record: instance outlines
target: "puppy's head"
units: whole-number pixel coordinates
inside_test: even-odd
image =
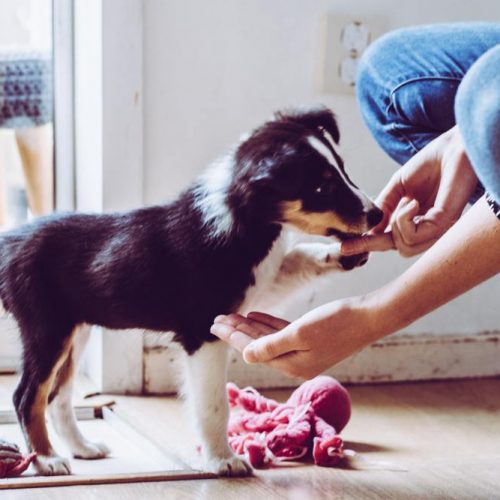
[[[339,132],[334,114],[324,106],[311,109],[275,113],[275,119],[266,123],[240,144],[236,152],[236,184],[245,190],[256,210],[265,212],[267,216],[282,224],[289,224],[307,233],[319,235],[334,236],[341,240],[365,232],[379,223],[382,218],[382,212],[350,179],[345,171],[343,162],[336,149],[339,141]]]

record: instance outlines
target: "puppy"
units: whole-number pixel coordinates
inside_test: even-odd
[[[230,451],[226,436],[228,409],[225,393],[226,371],[226,347],[208,332],[217,314],[246,311],[264,301],[265,290],[276,289],[287,292],[302,280],[338,267],[351,268],[367,260],[365,255],[339,260],[337,244],[301,244],[287,254],[283,237],[291,227],[313,235],[333,236],[340,239],[365,232],[380,221],[382,213],[349,179],[336,149],[340,134],[333,114],[324,108],[279,113],[232,149],[171,204],[112,214],[55,214],[0,236],[0,297],[6,310],[14,316],[20,329],[24,351],[21,379],[13,397],[18,418],[30,450],[38,453],[35,466],[40,475],[70,474],[69,462],[55,453],[48,436],[44,413],[49,405],[56,429],[67,442],[75,458],[96,459],[109,454],[104,444],[88,442],[79,432],[71,405],[72,378],[82,345],[75,343],[77,329],[83,325],[100,325],[109,329],[139,328],[159,332],[171,331],[186,352],[186,388],[202,443],[206,470],[223,475],[244,475],[250,472],[249,466]]]

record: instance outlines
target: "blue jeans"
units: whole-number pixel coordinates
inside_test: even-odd
[[[433,139],[458,124],[463,138],[467,154],[480,181],[496,202],[500,202],[500,23],[457,23],[414,27],[397,30],[384,36],[371,45],[362,58],[357,81],[357,95],[364,120],[380,146],[398,163],[403,164]]]

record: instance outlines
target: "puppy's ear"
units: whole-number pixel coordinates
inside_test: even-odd
[[[281,111],[275,113],[276,120],[291,121],[302,125],[310,129],[315,131],[323,129],[328,132],[336,143],[338,143],[340,139],[340,135],[335,115],[330,109],[322,105],[306,108],[299,108]]]
[[[302,175],[301,162],[296,158],[293,150],[285,145],[283,146],[274,146],[274,150],[264,151],[255,150],[250,154],[244,155],[240,153],[236,156],[239,166],[236,178],[239,185],[246,186],[260,192],[264,190],[270,193],[274,193],[284,197],[293,196],[300,188],[302,180]]]

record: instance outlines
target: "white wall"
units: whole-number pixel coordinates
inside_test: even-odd
[[[466,2],[459,0],[421,0],[417,2],[403,2],[396,0],[237,0],[211,0],[207,2],[196,0],[144,0],[144,151],[145,161],[144,200],[148,203],[161,202],[177,193],[211,160],[246,131],[269,117],[273,110],[296,104],[322,102],[332,107],[339,117],[342,134],[343,154],[352,177],[368,192],[375,195],[389,177],[395,166],[377,147],[364,127],[352,96],[320,93],[324,39],[324,21],[327,13],[334,11],[342,15],[377,16],[390,28],[432,22],[467,20],[500,20],[500,2],[493,0]],[[411,327],[412,332],[467,333],[500,329],[500,311],[498,307],[500,284],[498,278],[464,296]],[[348,274],[334,276],[325,286],[316,286],[310,305],[318,304],[335,297],[361,293],[375,288],[402,271],[410,262],[395,255],[373,255],[367,267]]]

